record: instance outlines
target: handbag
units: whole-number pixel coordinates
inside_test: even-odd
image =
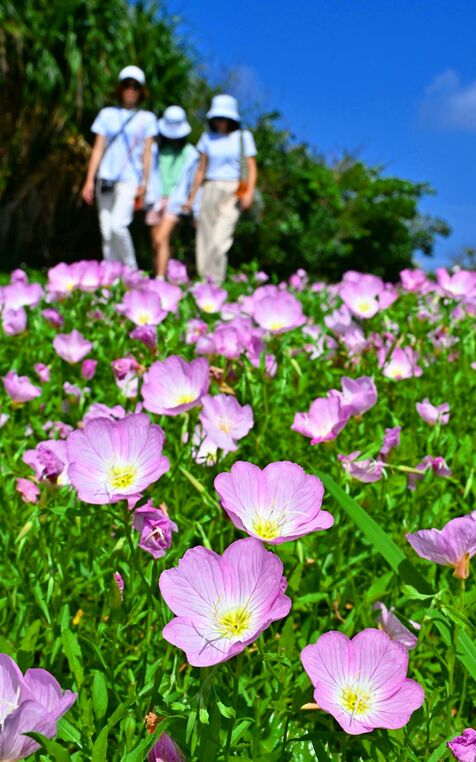
[[[244,151],[244,146],[243,131],[240,129],[240,175],[238,187],[236,191],[237,198],[240,199],[248,192],[248,172],[246,159]],[[245,212],[252,217],[255,222],[259,222],[263,214],[264,206],[264,201],[263,196],[260,190],[255,188],[253,196],[252,207]]]
[[[129,153],[130,153],[129,145],[124,130],[127,125],[134,117],[138,112],[133,110],[133,113],[125,120],[120,129],[112,138],[106,147],[102,156],[101,161],[103,160],[105,155],[111,146],[120,135],[124,133],[124,136]],[[105,194],[113,192],[116,184],[117,180],[99,179],[98,184],[100,194]]]

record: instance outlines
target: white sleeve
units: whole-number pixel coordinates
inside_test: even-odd
[[[255,143],[254,138],[252,134],[249,130],[243,130],[243,145],[244,155],[247,157],[252,157],[256,156],[257,152]]]
[[[103,108],[98,114],[91,127],[91,131],[96,134],[104,136],[108,136],[108,125],[107,110]]]
[[[155,115],[151,112],[145,112],[147,118],[145,122],[144,131],[144,139],[155,136],[159,133],[158,126],[158,121]]]
[[[198,151],[202,154],[208,155],[208,149],[209,145],[207,133],[203,133],[198,142],[196,147]]]

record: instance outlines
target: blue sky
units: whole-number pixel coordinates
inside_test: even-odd
[[[422,210],[446,218],[454,229],[450,238],[439,242],[431,266],[444,263],[465,246],[476,246],[476,57],[475,53],[476,3],[472,0],[253,0],[168,0],[167,7],[183,19],[179,31],[191,41],[215,82],[228,72],[235,72],[235,83],[229,90],[249,104],[258,103],[261,108],[282,112],[282,123],[300,139],[307,141],[329,158],[339,156],[345,148],[355,152],[366,162],[384,164],[388,173],[418,181],[429,181],[438,193],[423,203]]]

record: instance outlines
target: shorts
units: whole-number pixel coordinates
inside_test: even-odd
[[[167,211],[168,197],[163,197],[146,211],[145,220],[146,225],[151,226],[156,226],[160,225],[164,217],[171,217],[176,220],[178,216]]]

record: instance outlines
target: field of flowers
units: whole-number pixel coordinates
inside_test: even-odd
[[[402,271],[399,285],[386,284],[376,276],[349,271],[338,284],[310,283],[304,270],[278,285],[256,270],[233,275],[224,288],[190,283],[184,266],[172,260],[166,280],[156,280],[113,262],[90,262],[54,266],[43,279],[16,269],[0,291],[2,310],[1,375],[2,493],[0,531],[0,760],[115,761],[307,761],[476,760],[474,721],[476,650],[473,640],[476,590],[469,566],[476,551],[474,440],[476,274],[439,269],[434,280],[418,270]]]

